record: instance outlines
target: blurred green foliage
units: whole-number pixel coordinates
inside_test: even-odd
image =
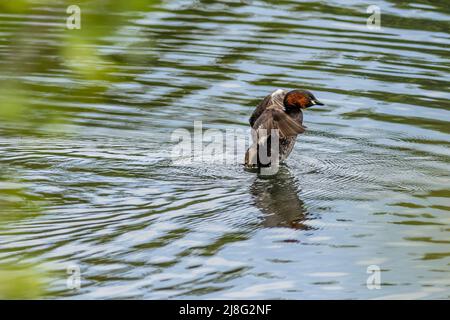
[[[96,95],[108,88],[108,83],[115,81],[114,71],[117,61],[99,52],[98,47],[106,43],[105,37],[113,36],[135,12],[148,11],[159,1],[155,0],[129,0],[125,1],[99,0],[56,1],[48,0],[17,0],[0,2],[0,12],[4,15],[0,19],[0,25],[3,21],[9,27],[5,30],[5,34],[0,40],[0,47],[10,48],[0,52],[0,120],[15,121],[18,126],[27,129],[19,134],[34,134],[37,126],[30,127],[25,125],[33,122],[33,111],[40,111],[37,103],[41,97],[29,94],[40,90],[31,90],[29,83],[23,81],[23,77],[49,72],[58,72],[68,80],[75,80],[71,85],[72,93],[82,89],[81,95],[89,94]],[[81,11],[81,29],[68,29],[66,25],[66,19],[72,15],[65,12],[70,5],[78,5]],[[57,37],[59,41],[47,41],[44,46],[35,41],[35,35],[52,34],[52,39]],[[30,23],[35,15],[42,14],[43,11],[48,19],[48,23]],[[47,125],[45,120],[41,126]],[[47,120],[51,121],[52,114]],[[16,53],[10,56],[11,51]]]
[[[33,266],[19,267],[8,265],[0,265],[0,299],[32,299],[43,298],[45,295],[45,274],[37,267]]]
[[[0,230],[2,230],[3,223],[10,222],[20,219],[32,217],[38,215],[40,212],[40,208],[39,204],[43,201],[40,197],[27,192],[23,184],[5,180],[12,180],[12,178],[4,175],[0,175],[0,206],[1,210],[0,223]]]
[[[75,104],[77,98],[83,99],[88,96],[101,98],[103,91],[108,89],[110,83],[116,80],[114,73],[117,61],[100,52],[98,48],[107,42],[106,38],[112,36],[125,25],[134,12],[149,12],[159,0],[79,0],[75,1],[57,0],[12,0],[14,1],[0,1],[0,138],[15,137],[40,136],[42,128],[57,127],[66,123],[55,108],[50,113],[46,105],[47,98],[57,94],[60,100],[70,100]],[[21,184],[17,172],[13,174],[0,166],[0,233],[7,228],[8,224],[38,215],[42,210],[42,204],[45,199],[31,193]],[[0,299],[30,299],[43,297],[46,290],[45,278],[36,266],[19,267],[11,262],[5,263],[0,262]],[[67,29],[66,20],[70,15],[66,11],[70,5],[78,5],[81,10],[81,29]],[[38,77],[50,73],[57,79],[63,79],[60,85],[41,85],[25,79],[31,76]],[[36,23],[36,16],[47,17],[45,23]],[[49,39],[44,42],[38,38]]]

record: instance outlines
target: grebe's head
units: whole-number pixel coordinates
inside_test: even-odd
[[[284,105],[286,110],[305,109],[315,105],[325,105],[318,100],[317,100],[313,94],[307,90],[292,90],[285,95],[284,101]]]

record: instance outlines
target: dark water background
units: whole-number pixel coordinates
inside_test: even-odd
[[[0,231],[0,262],[11,267],[30,264],[49,273],[44,296],[72,298],[248,298],[252,299],[389,298],[450,298],[450,212],[449,192],[450,94],[450,7],[448,1],[248,1],[157,1],[130,11],[120,8],[114,13],[100,7],[86,13],[99,24],[82,24],[82,30],[65,30],[66,3],[54,1],[34,4],[27,13],[6,10],[0,14],[0,61],[3,120],[0,124],[0,202],[3,216]],[[308,130],[299,140],[289,160],[276,177],[263,179],[245,171],[240,164],[195,163],[175,166],[170,159],[170,135],[177,127],[192,130],[193,121],[202,121],[204,129],[248,129],[247,119],[259,100],[276,88],[309,88],[327,106],[309,109],[304,116]],[[78,292],[66,288],[66,266],[79,265],[83,284]],[[366,287],[367,267],[372,264],[381,267],[381,290],[370,290]],[[366,7],[375,4],[381,8],[381,30],[368,30]]]

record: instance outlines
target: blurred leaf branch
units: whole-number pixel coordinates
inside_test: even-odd
[[[45,273],[38,267],[30,265],[24,266],[16,266],[12,267],[11,265],[0,264],[0,299],[33,299],[45,297]]]
[[[14,0],[0,2],[0,152],[2,147],[1,139],[34,136],[40,136],[43,127],[63,125],[67,120],[63,117],[62,107],[49,106],[49,101],[60,103],[64,101],[76,104],[78,99],[86,99],[90,97],[102,99],[102,93],[110,87],[111,82],[118,81],[115,75],[118,63],[123,63],[100,52],[99,48],[108,44],[108,37],[112,38],[130,19],[140,12],[150,11],[160,0],[76,0],[72,1],[60,0]],[[19,182],[20,171],[16,172],[0,167],[0,236],[4,236],[4,232],[11,223],[40,214],[42,210],[43,196],[35,195]],[[0,299],[37,298],[42,297],[46,289],[45,279],[34,265],[20,267],[9,259],[7,263],[0,260]],[[81,29],[70,30],[66,27],[67,9],[71,5],[78,5],[81,10]],[[0,162],[2,166],[7,163]]]
[[[0,2],[0,12],[4,15],[0,19],[0,32],[4,31],[5,36],[0,39],[0,48],[7,48],[0,51],[0,121],[15,121],[19,127],[34,120],[29,117],[46,108],[40,107],[39,101],[45,96],[50,96],[54,93],[67,95],[67,87],[53,88],[56,92],[48,91],[48,87],[36,88],[36,84],[30,84],[28,77],[52,74],[68,83],[72,92],[79,90],[82,96],[87,94],[101,96],[101,92],[107,89],[110,83],[116,81],[115,73],[117,61],[100,52],[98,48],[107,45],[106,38],[111,37],[137,12],[150,10],[159,0],[129,0],[125,1],[105,0],[78,0],[74,1],[60,0],[17,0]],[[66,19],[70,16],[65,10],[73,4],[81,8],[81,29],[70,30],[66,26]],[[46,17],[45,23],[36,23],[35,16]],[[27,133],[32,134],[37,129],[34,125]],[[49,120],[57,115],[47,114]]]

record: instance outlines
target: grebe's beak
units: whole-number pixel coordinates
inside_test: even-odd
[[[315,99],[311,101],[312,105],[323,105],[325,104],[316,99]]]
[[[311,101],[310,99],[310,104],[305,108],[309,108],[312,107],[316,105],[324,105],[323,103],[316,99],[312,99]]]

